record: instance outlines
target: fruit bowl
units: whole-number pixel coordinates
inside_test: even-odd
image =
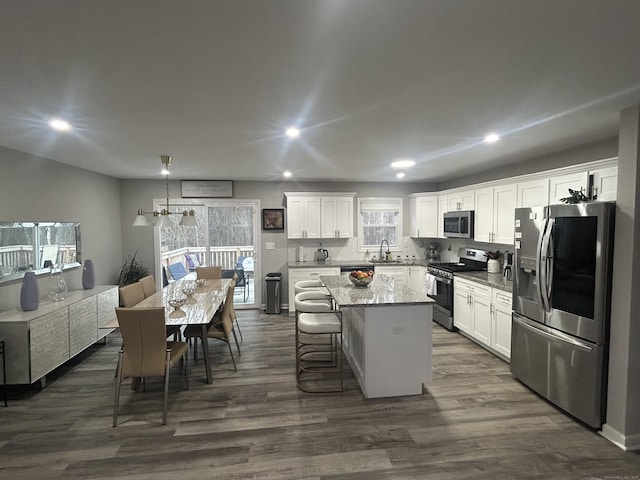
[[[365,277],[359,276],[361,277],[355,277],[350,274],[348,277],[352,284],[356,287],[368,287],[369,285],[373,280],[373,274],[369,274]]]

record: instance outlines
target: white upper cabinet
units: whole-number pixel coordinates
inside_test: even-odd
[[[514,184],[507,184],[475,190],[475,211],[474,240],[491,243],[512,244],[514,232],[514,210],[516,206],[517,186]]]
[[[462,191],[449,193],[447,196],[448,204],[448,211],[457,211],[474,210],[474,190],[470,190],[468,191]]]
[[[615,201],[617,197],[617,182],[618,170],[617,166],[613,166],[590,171],[593,183],[592,195],[595,201]]]
[[[550,187],[549,204],[561,204],[560,198],[570,197],[569,189],[576,191],[581,191],[583,194],[588,195],[587,191],[588,181],[588,171],[584,171],[552,177],[550,180]]]
[[[354,196],[338,196],[334,197],[321,197],[321,214],[322,238],[349,238],[353,237],[354,211],[353,205],[354,201]]]
[[[435,238],[438,236],[438,195],[431,195],[429,196],[410,197],[410,237]]]
[[[320,197],[301,196],[301,197],[287,195],[287,226],[288,238],[294,239],[309,238],[321,238],[321,204]]]
[[[287,226],[288,238],[292,239],[311,238],[348,238],[353,237],[354,210],[353,205],[355,193],[342,193],[328,194],[318,193],[312,194],[304,192],[285,192],[287,199]]]
[[[444,234],[444,213],[448,211],[448,196],[445,194],[441,195],[438,195],[438,214],[437,237],[440,238],[446,238]]]
[[[542,207],[548,205],[549,201],[549,179],[532,180],[531,181],[519,182],[517,186],[517,207]]]

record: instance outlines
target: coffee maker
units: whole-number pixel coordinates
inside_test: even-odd
[[[513,279],[512,278],[512,271],[513,257],[513,253],[506,251],[503,254],[503,275],[509,280]]]

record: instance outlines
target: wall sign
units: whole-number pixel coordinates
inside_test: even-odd
[[[232,186],[232,181],[199,180],[183,180],[181,183],[181,188],[182,198],[198,198],[229,197],[233,197]]]

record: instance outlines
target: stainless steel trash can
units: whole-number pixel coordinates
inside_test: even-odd
[[[281,278],[282,274],[278,272],[273,273],[269,273],[265,276],[267,300],[266,301],[266,308],[265,312],[268,314],[281,314]]]

